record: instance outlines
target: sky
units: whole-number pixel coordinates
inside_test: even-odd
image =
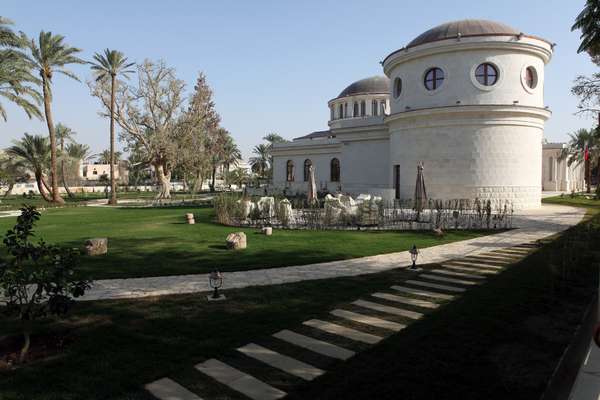
[[[570,131],[594,126],[593,119],[575,115],[578,100],[569,92],[576,75],[589,75],[597,69],[586,54],[577,54],[580,33],[569,31],[574,19],[584,6],[585,0],[493,0],[363,1],[345,0],[264,1],[222,0],[217,1],[111,0],[98,1],[64,0],[44,1],[0,0],[0,15],[12,19],[16,29],[34,37],[42,29],[63,35],[69,45],[83,49],[81,57],[88,60],[105,48],[121,50],[132,61],[163,60],[177,71],[177,76],[186,82],[189,95],[200,70],[206,74],[223,126],[231,132],[246,160],[265,134],[275,132],[288,139],[326,128],[329,115],[327,101],[335,97],[348,85],[356,80],[383,73],[379,62],[389,53],[402,47],[419,34],[441,23],[457,19],[478,18],[495,20],[556,43],[555,53],[545,72],[545,102],[554,113],[546,124],[545,137],[550,141],[566,141]],[[76,141],[90,145],[95,153],[109,147],[108,121],[98,116],[100,105],[90,94],[85,81],[91,79],[90,66],[76,65],[71,68],[81,79],[82,83],[60,76],[55,77],[53,108],[55,121],[64,123],[77,132]],[[8,122],[0,121],[0,147],[5,147],[24,133],[47,134],[43,120],[29,120],[23,112],[1,99],[8,113]]]

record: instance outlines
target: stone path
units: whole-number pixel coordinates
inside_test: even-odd
[[[196,365],[196,369],[209,381],[208,385],[216,385],[214,393],[218,390],[220,398],[227,398],[235,392],[253,400],[274,400],[287,396],[281,382],[288,382],[286,388],[294,386],[293,378],[298,378],[302,381],[309,381],[324,374],[338,363],[342,362],[391,335],[397,334],[413,322],[422,318],[473,287],[481,284],[491,275],[480,275],[488,268],[487,263],[495,263],[497,258],[510,254],[513,264],[537,249],[534,243],[525,243],[506,249],[498,249],[481,256],[481,266],[475,265],[464,267],[470,273],[461,273],[460,279],[448,278],[448,273],[456,274],[447,263],[416,273],[414,279],[408,279],[401,285],[392,285],[389,292],[377,292],[370,294],[369,300],[358,299],[331,311],[327,320],[312,319],[305,321],[298,327],[277,332],[271,336],[280,342],[263,345],[249,343],[236,349],[238,353],[265,365],[260,367],[242,363],[244,372],[232,365],[240,362],[230,357],[226,363],[217,359],[211,359]],[[171,379],[166,377],[145,385],[146,389],[159,400],[202,400],[199,394],[194,394]],[[302,360],[311,359],[311,354],[320,356],[330,361],[313,365]],[[291,380],[282,379],[275,373],[264,372],[270,369],[289,375]],[[509,265],[505,265],[493,273],[499,273]],[[442,285],[437,283],[441,279],[446,284]],[[254,376],[258,371],[262,379]],[[424,290],[418,287],[428,287]]]
[[[585,213],[585,209],[554,205],[543,205],[540,209],[525,212],[514,216],[513,221],[514,230],[458,242],[421,249],[418,263],[441,263],[448,260],[466,257],[466,259],[452,265],[458,266],[487,265],[489,269],[500,269],[514,258],[512,253],[501,256],[493,254],[494,262],[482,262],[481,256],[502,248],[507,248],[521,243],[534,241],[557,233],[581,221]],[[308,280],[324,279],[375,273],[410,265],[411,261],[409,252],[401,252],[354,259],[307,265],[225,273],[224,289],[298,282]],[[209,292],[208,274],[124,279],[99,280],[95,282],[93,288],[87,292],[81,300],[115,299],[201,292]]]

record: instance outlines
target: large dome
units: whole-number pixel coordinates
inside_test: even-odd
[[[374,76],[372,77],[366,78],[355,82],[346,87],[339,95],[338,98],[355,95],[362,94],[367,94],[390,93],[390,81],[388,77],[384,76]]]
[[[445,23],[428,30],[411,41],[406,47],[412,47],[436,41],[447,39],[456,38],[460,35],[461,37],[476,36],[499,35],[519,35],[519,31],[505,24],[489,20],[475,19],[466,19],[464,20],[454,21]]]

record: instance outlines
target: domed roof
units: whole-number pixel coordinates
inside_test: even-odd
[[[519,31],[505,24],[489,20],[475,19],[467,19],[463,20],[455,21],[445,23],[428,30],[411,41],[406,47],[411,47],[440,40],[455,38],[460,34],[461,37],[472,36],[501,35],[519,35]]]
[[[374,76],[368,78],[362,79],[353,83],[348,86],[339,94],[338,98],[355,95],[361,94],[374,93],[390,93],[390,81],[388,77],[384,76]]]

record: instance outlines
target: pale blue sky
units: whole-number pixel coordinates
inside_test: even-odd
[[[93,2],[70,0],[41,1],[3,0],[0,14],[16,21],[16,28],[34,36],[43,29],[64,35],[69,44],[83,49],[82,58],[91,59],[93,53],[108,47],[121,50],[133,61],[162,58],[177,70],[178,76],[192,88],[198,71],[204,71],[215,94],[215,100],[224,127],[231,131],[243,152],[244,158],[248,158],[252,147],[268,132],[278,132],[287,139],[325,128],[329,115],[327,102],[353,81],[382,72],[379,61],[427,29],[449,20],[476,18],[497,20],[529,34],[538,35],[558,44],[554,57],[546,69],[545,100],[554,114],[546,126],[546,136],[550,141],[566,140],[566,133],[581,127],[593,127],[593,120],[575,116],[577,101],[570,93],[573,79],[579,74],[591,74],[596,68],[585,54],[578,55],[579,33],[569,31],[574,19],[583,7],[585,0],[503,0],[355,1],[351,0],[319,1],[142,1],[106,0]],[[98,117],[99,102],[90,96],[86,85],[57,75],[54,91],[55,120],[66,124],[78,132],[77,140],[90,145],[95,152],[108,147],[108,122]],[[19,110],[5,102],[9,115],[8,123],[0,122],[0,147],[4,147],[24,132],[47,134],[43,121],[30,120]],[[85,82],[91,75],[88,66],[76,66],[72,68]]]

